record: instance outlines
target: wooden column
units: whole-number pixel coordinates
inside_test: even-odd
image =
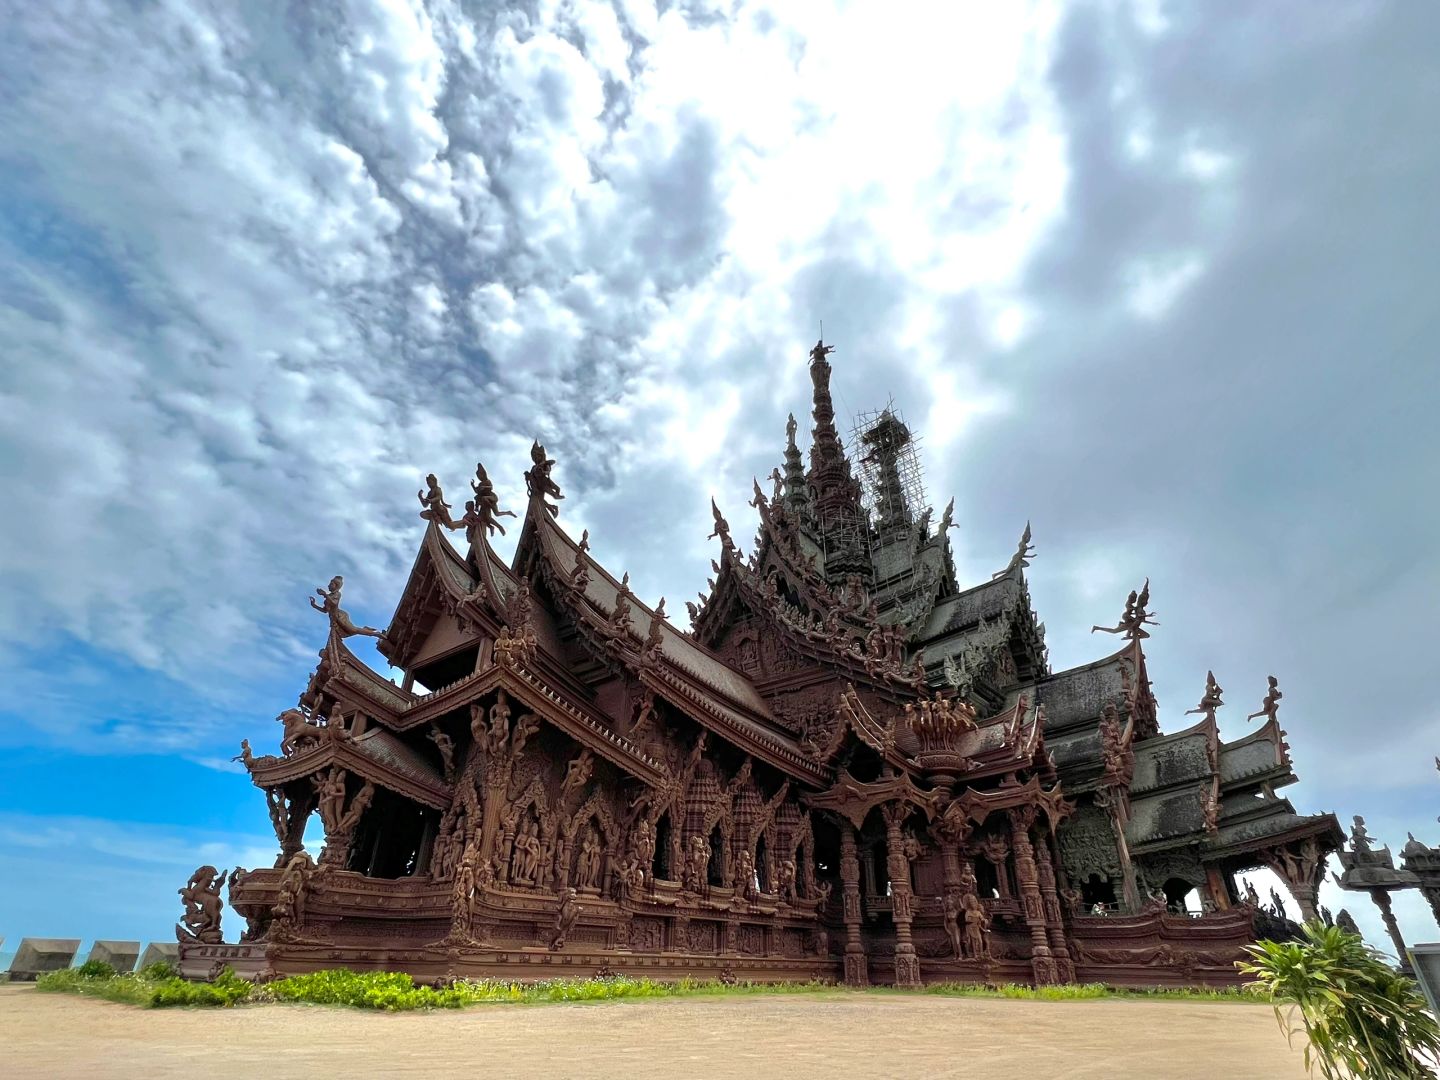
[[[868,962],[865,955],[861,935],[860,865],[858,855],[856,831],[849,823],[841,821],[839,829],[841,842],[840,871],[842,887],[843,914],[846,930],[846,941],[844,955],[844,980],[847,985],[868,986]]]
[[[1059,982],[1073,982],[1075,978],[1074,966],[1066,944],[1063,919],[1058,893],[1056,875],[1050,847],[1051,832],[1048,827],[1039,844],[1035,845],[1038,877],[1050,950]]]
[[[905,855],[902,825],[911,814],[911,805],[905,802],[887,804],[881,808],[887,831],[887,869],[889,874],[892,906],[892,914],[896,935],[895,958],[895,982],[898,987],[917,987],[921,985],[918,959],[912,939],[913,895],[909,861]]]
[[[1216,909],[1220,911],[1227,910],[1232,906],[1230,888],[1226,879],[1227,875],[1220,867],[1214,864],[1210,864],[1205,867],[1206,871],[1207,890]]]
[[[1109,810],[1122,876],[1122,897],[1126,911],[1133,914],[1139,912],[1141,905],[1137,882],[1125,832],[1128,821],[1128,806],[1126,793],[1122,788],[1101,788],[1095,795],[1095,804]]]
[[[1055,964],[1048,942],[1043,901],[1040,888],[1034,851],[1028,831],[1035,820],[1036,808],[1030,806],[1012,809],[1009,813],[1018,891],[1032,939],[1032,967],[1036,985],[1047,985],[1056,982]]]
[[[1413,974],[1404,940],[1393,913],[1388,888],[1372,888],[1368,890],[1372,899],[1381,912],[1383,922],[1396,949],[1400,972],[1404,974]]]
[[[1325,872],[1326,854],[1312,837],[1259,852],[1261,858],[1280,877],[1294,897],[1299,908],[1302,922],[1318,920],[1318,891]],[[1400,960],[1406,960],[1402,951]]]
[[[309,817],[315,808],[317,798],[312,790],[303,792],[300,796],[291,801],[283,822],[284,833],[279,856],[275,865],[278,869],[286,866],[292,857],[303,850],[303,837]]]

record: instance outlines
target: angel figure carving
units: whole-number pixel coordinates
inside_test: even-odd
[[[1214,721],[1216,710],[1223,705],[1222,695],[1224,691],[1217,683],[1212,671],[1207,671],[1207,679],[1206,688],[1201,700],[1196,708],[1186,711],[1185,715],[1196,714],[1204,714],[1208,720]]]
[[[359,635],[381,638],[385,635],[381,630],[368,626],[356,626],[348,614],[341,606],[341,598],[344,581],[343,576],[337,575],[330,580],[326,589],[316,588],[315,593],[323,598],[323,603],[317,603],[313,597],[309,598],[309,603],[314,609],[327,615],[330,621],[332,631],[342,638]]]
[[[1030,561],[1035,555],[1035,550],[1031,541],[1032,535],[1031,524],[1028,520],[1016,551],[1005,569],[992,575],[992,580],[1011,574],[1029,567]],[[1127,614],[1133,614],[1133,607],[1127,607]],[[1132,599],[1138,599],[1137,594],[1131,593]]]
[[[549,497],[558,500],[565,498],[558,485],[552,478],[551,473],[556,462],[546,456],[545,447],[537,441],[533,442],[531,452],[532,468],[525,473],[528,494],[531,499],[540,499],[545,509],[553,518],[558,516],[558,507],[545,500]]]
[[[1125,610],[1118,624],[1113,627],[1092,626],[1091,633],[1098,631],[1113,634],[1123,634],[1128,640],[1141,640],[1150,636],[1144,628],[1147,625],[1159,626],[1147,609],[1150,597],[1148,577],[1142,589],[1137,592],[1132,590],[1127,599]]]
[[[730,527],[727,520],[723,517],[714,498],[712,496],[712,514],[714,521],[714,529],[707,539],[721,538],[723,546],[728,547],[733,546],[730,533]]]
[[[472,507],[477,519],[474,524],[467,529],[467,538],[473,543],[475,538],[471,533],[471,529],[485,528],[487,535],[494,535],[496,531],[505,536],[505,529],[499,524],[497,519],[503,516],[515,518],[516,513],[499,508],[498,497],[482,463],[477,462],[475,479],[470,482],[475,498],[467,503],[467,518]]]
[[[427,489],[417,491],[417,497],[423,508],[419,516],[442,526],[452,529],[458,527],[450,515],[451,505],[445,501],[441,487],[435,474],[431,473],[426,476]]]
[[[1283,694],[1278,688],[1278,682],[1276,677],[1272,675],[1268,677],[1268,689],[1260,710],[1248,715],[1246,721],[1263,716],[1269,721],[1275,720],[1278,712],[1278,703],[1283,698]]]
[[[603,851],[601,843],[593,828],[588,828],[582,841],[576,868],[576,885],[582,889],[598,889]]]

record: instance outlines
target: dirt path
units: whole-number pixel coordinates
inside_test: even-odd
[[[1242,1004],[1115,1001],[1040,1002],[849,994],[635,1001],[571,1006],[481,1007],[461,1012],[385,1014],[315,1007],[257,1006],[231,1010],[150,1010],[0,985],[0,1077],[114,1077],[284,1080],[422,1075],[429,1077],[582,1078],[720,1077],[747,1080],[859,1077],[949,1077],[1042,1080],[1136,1077],[1176,1080],[1301,1080],[1300,1050],[1289,1050],[1268,1007]]]

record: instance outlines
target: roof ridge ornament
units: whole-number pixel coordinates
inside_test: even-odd
[[[500,509],[495,489],[482,463],[476,462],[476,478],[470,482],[475,499],[466,501],[466,513],[459,523],[453,524],[451,528],[465,527],[467,540],[473,544],[479,539],[497,532],[505,536],[505,530],[496,519],[502,516],[516,518],[515,512]]]
[[[1271,674],[1268,678],[1268,689],[1260,709],[1246,717],[1247,721],[1262,716],[1266,718],[1269,723],[1277,720],[1278,704],[1284,695],[1279,689],[1277,678]]]
[[[1214,722],[1217,709],[1223,706],[1222,696],[1224,691],[1218,684],[1212,671],[1207,671],[1207,679],[1205,692],[1196,708],[1187,711],[1184,715],[1203,714],[1208,722]]]
[[[992,575],[992,580],[1007,576],[1021,571],[1030,565],[1029,560],[1034,557],[1036,553],[1031,540],[1032,535],[1031,524],[1028,519],[1016,551],[1006,568]],[[953,498],[951,504],[953,506]]]
[[[534,440],[531,450],[532,468],[526,471],[525,476],[528,495],[532,502],[538,500],[552,518],[558,517],[558,507],[547,500],[547,497],[559,500],[565,497],[551,475],[556,460],[547,457],[545,446]]]
[[[446,502],[436,474],[430,472],[425,478],[427,489],[417,491],[417,496],[423,508],[419,515],[422,518],[451,529],[457,528],[450,514],[451,504]]]
[[[342,638],[359,635],[368,636],[382,639],[386,636],[382,630],[368,626],[357,626],[341,606],[341,596],[344,580],[341,575],[336,575],[330,581],[326,589],[316,588],[315,593],[323,598],[323,602],[317,604],[313,597],[308,598],[312,608],[327,615],[329,619],[332,632]]]
[[[1150,596],[1150,587],[1148,576],[1141,590],[1132,590],[1127,598],[1125,610],[1118,624],[1114,627],[1092,626],[1091,633],[1098,631],[1113,634],[1123,634],[1126,639],[1134,641],[1144,639],[1151,635],[1143,628],[1147,625],[1160,626],[1154,620],[1153,615],[1147,610]]]
[[[729,522],[722,515],[715,499],[712,495],[712,513],[714,521],[714,529],[706,540],[720,538],[722,542],[722,549],[727,553],[732,552],[736,549],[731,536]]]

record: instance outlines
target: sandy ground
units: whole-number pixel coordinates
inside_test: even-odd
[[[1304,1076],[1299,1049],[1288,1048],[1269,1007],[1236,1003],[1093,1001],[1055,1003],[846,994],[635,1001],[586,1005],[492,1006],[457,1012],[382,1014],[319,1007],[256,1006],[230,1010],[151,1010],[0,985],[0,1077],[193,1077],[204,1080],[423,1075],[428,1077],[591,1078],[709,1077],[802,1080],[814,1077],[1094,1078],[1139,1077],[1169,1080],[1298,1080]]]

